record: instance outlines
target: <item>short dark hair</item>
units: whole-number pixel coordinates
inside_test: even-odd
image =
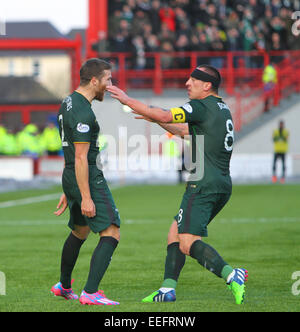
[[[96,78],[101,79],[104,74],[104,70],[111,70],[111,64],[104,60],[97,58],[92,58],[88,60],[82,65],[82,66],[80,70],[80,85],[83,86],[88,85],[91,80],[94,77],[98,77]]]
[[[215,67],[205,64],[201,65],[200,65],[196,68],[202,69],[203,71],[217,79],[219,82],[218,86],[216,86],[212,85],[212,90],[216,93],[218,93],[218,89],[222,79],[220,74],[218,70]]]

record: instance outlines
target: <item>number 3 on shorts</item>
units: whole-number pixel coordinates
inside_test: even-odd
[[[233,123],[231,119],[228,119],[226,122],[226,127],[227,133],[225,137],[224,145],[226,150],[228,151],[232,151],[233,150],[234,134],[234,127]]]

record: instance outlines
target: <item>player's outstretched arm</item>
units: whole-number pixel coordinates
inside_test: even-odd
[[[182,138],[189,135],[189,128],[187,123],[182,123],[178,124],[172,123],[160,123],[156,122],[149,118],[144,116],[136,116],[135,119],[143,120],[156,123],[164,129],[174,135],[180,136]],[[133,113],[137,114],[134,110]]]
[[[174,135],[181,136],[179,137],[184,138],[189,135],[189,127],[187,123],[173,124],[158,123],[162,128]]]
[[[150,119],[155,122],[166,123],[172,123],[173,117],[171,111],[167,111],[157,107],[149,106],[135,99],[131,98],[122,90],[115,86],[108,86],[107,89],[111,94],[111,97],[118,100],[123,104],[128,106],[138,114]]]

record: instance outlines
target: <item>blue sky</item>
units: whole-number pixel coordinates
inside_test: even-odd
[[[65,33],[69,32],[73,28],[85,28],[88,24],[88,0],[1,0],[0,9],[0,20],[3,21],[50,21],[60,32]]]

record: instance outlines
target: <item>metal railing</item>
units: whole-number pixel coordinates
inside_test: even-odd
[[[293,93],[300,92],[300,51],[273,51],[268,53],[263,51],[255,51],[251,52],[184,52],[162,53],[145,53],[146,65],[145,69],[135,68],[136,59],[130,53],[103,53],[98,55],[102,58],[108,59],[113,65],[113,75],[114,83],[124,90],[131,89],[152,89],[155,95],[160,95],[168,88],[184,89],[187,80],[194,68],[202,63],[207,63],[218,67],[222,76],[222,83],[221,87],[225,93],[234,118],[236,130],[241,130],[244,125],[250,122],[264,111],[265,102],[267,98],[271,100],[271,105],[279,105],[281,99],[287,97]],[[53,112],[58,110],[59,105],[0,105],[0,122],[1,114],[9,112],[21,112],[22,123],[26,124],[30,122],[32,112],[41,111]],[[274,89],[265,94],[263,86],[262,77],[264,67],[271,62],[274,62],[277,71],[278,81]],[[167,68],[167,63],[172,68]],[[75,81],[79,82],[77,77]]]
[[[155,94],[162,94],[166,88],[185,88],[185,82],[196,66],[205,63],[213,65],[219,69],[223,79],[222,87],[227,93],[231,95],[238,89],[245,86],[252,87],[262,86],[262,75],[264,67],[271,62],[273,62],[282,68],[281,63],[287,59],[294,60],[300,57],[300,51],[273,51],[269,52],[261,51],[254,51],[248,52],[239,51],[235,52],[181,52],[159,53],[145,53],[144,58],[145,65],[141,69],[135,64],[138,63],[137,58],[130,53],[102,53],[98,56],[109,60],[113,65],[113,75],[116,83],[122,90],[132,89],[151,88]]]

